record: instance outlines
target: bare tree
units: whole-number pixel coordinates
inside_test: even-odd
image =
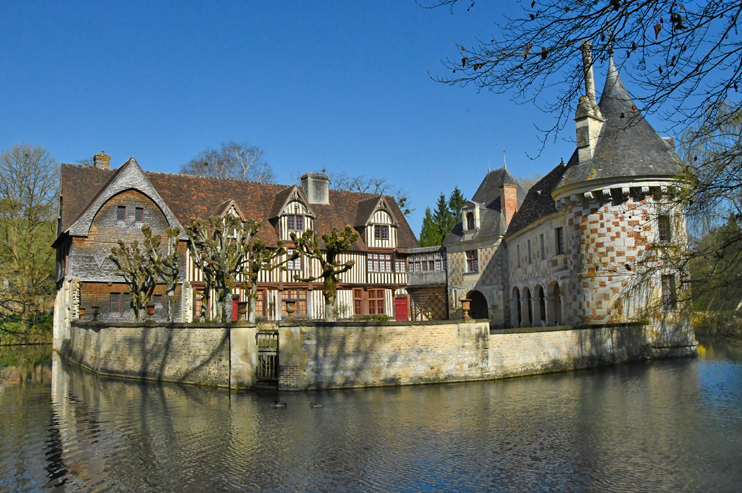
[[[274,177],[271,166],[264,161],[264,152],[261,148],[251,145],[247,142],[239,143],[232,141],[222,143],[219,149],[207,148],[187,163],[181,166],[179,173],[217,178],[265,183],[270,183],[274,181]]]
[[[206,309],[211,290],[215,291],[217,306],[217,319],[226,323],[226,316],[231,307],[231,301],[228,296],[234,287],[236,278],[246,273],[249,268],[247,257],[250,245],[259,228],[259,224],[250,218],[245,224],[238,218],[226,213],[226,216],[209,216],[208,224],[199,219],[191,218],[191,225],[184,227],[189,239],[188,246],[195,264],[202,270],[205,285],[204,294],[206,301],[202,306],[201,318],[206,319]]]
[[[582,88],[583,70],[576,55],[583,39],[593,42],[594,61],[603,59],[614,49],[624,73],[629,74],[640,89],[633,99],[645,115],[661,109],[665,118],[681,128],[701,117],[705,111],[736,96],[742,73],[742,40],[736,27],[741,8],[739,2],[731,0],[704,0],[685,4],[674,0],[607,0],[595,1],[573,0],[534,0],[521,3],[521,14],[496,24],[495,33],[468,45],[456,44],[456,54],[444,59],[444,65],[450,74],[434,76],[436,80],[453,85],[474,85],[478,88],[511,95],[516,102],[530,102],[555,116],[551,125],[542,129],[544,143],[571,120]],[[460,2],[469,10],[476,13],[477,5],[469,0],[437,0],[426,5],[432,7],[447,6],[452,9]],[[556,87],[559,92],[545,99],[543,90]]]
[[[283,247],[283,241],[279,240],[277,244],[276,248],[268,248],[264,242],[259,239],[255,239],[248,247],[247,259],[249,267],[244,274],[249,279],[248,304],[248,321],[254,323],[255,321],[255,305],[257,294],[257,285],[260,272],[269,271],[281,268],[289,261],[298,258],[298,252],[292,255],[288,255],[281,261],[277,260],[287,254],[287,250]]]
[[[24,144],[18,144],[0,154],[0,284],[0,311],[2,315],[21,316],[23,330],[29,330],[33,325],[37,316],[45,310],[54,288],[54,251],[50,246],[54,238],[55,195],[57,188],[57,162],[43,147]]]
[[[336,258],[348,250],[353,243],[358,239],[359,234],[348,225],[343,231],[335,227],[330,234],[323,234],[321,238],[324,245],[320,245],[318,232],[311,230],[305,231],[300,237],[291,232],[291,239],[295,244],[296,250],[306,257],[315,259],[320,263],[321,272],[318,276],[303,278],[298,275],[293,275],[296,280],[306,282],[322,279],[324,284],[323,291],[325,302],[325,320],[332,321],[337,320],[337,289],[338,277],[341,273],[346,272],[353,267],[355,261],[342,262]]]
[[[142,227],[142,231],[145,235],[146,240],[144,244],[151,259],[160,280],[166,284],[167,304],[167,313],[168,321],[173,321],[173,299],[175,291],[179,281],[179,256],[177,247],[179,239],[178,235],[181,229],[177,228],[168,228],[166,233],[168,241],[166,251],[160,251],[159,246],[161,241],[159,236],[152,238],[150,227],[146,225]]]

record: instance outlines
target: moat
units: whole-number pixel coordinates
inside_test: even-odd
[[[698,358],[661,360],[583,371],[473,383],[279,394],[287,408],[274,408],[276,395],[172,384],[161,384],[100,377],[52,356],[50,349],[0,347],[0,491],[56,490],[61,491],[499,491],[733,491],[742,483],[742,347],[720,341],[701,341]]]

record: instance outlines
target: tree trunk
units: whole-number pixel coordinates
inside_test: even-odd
[[[336,296],[336,283],[333,275],[324,279],[324,287],[323,294],[325,298],[325,321],[337,321]]]
[[[255,306],[256,308],[257,283],[256,281],[251,281],[248,298],[248,320],[251,324],[256,322]]]

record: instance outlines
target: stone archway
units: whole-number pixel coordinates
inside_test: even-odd
[[[546,299],[545,294],[543,288],[539,285],[537,285],[535,291],[538,302],[538,306],[537,321],[543,326],[548,325],[547,318],[546,303]]]
[[[520,327],[522,319],[522,313],[520,295],[519,289],[517,287],[513,287],[513,293],[511,299],[511,318],[510,322],[512,327]]]
[[[557,282],[552,282],[548,288],[548,296],[547,300],[548,306],[548,316],[547,325],[563,325],[562,304],[562,293],[560,292],[560,288]]]
[[[528,287],[524,287],[522,294],[522,301],[523,305],[521,321],[521,326],[525,327],[529,327],[533,326],[533,307],[531,291]]]
[[[489,319],[488,306],[485,296],[481,292],[474,290],[467,293],[467,298],[471,300],[471,304],[469,314],[470,317],[474,319]]]

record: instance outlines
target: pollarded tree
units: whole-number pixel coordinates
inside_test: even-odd
[[[151,230],[147,224],[141,228],[145,238],[144,244],[161,281],[166,284],[167,302],[167,312],[168,320],[172,322],[173,299],[176,287],[179,281],[179,256],[177,251],[179,228],[168,228],[166,233],[168,238],[167,251],[160,251],[159,246],[161,241],[159,236],[151,238]]]
[[[224,323],[231,308],[230,292],[234,287],[236,278],[247,270],[247,257],[250,245],[259,228],[259,224],[250,218],[244,223],[238,218],[229,214],[222,216],[210,216],[207,224],[200,219],[192,218],[191,224],[185,228],[189,240],[188,245],[195,264],[202,271],[205,287],[200,319],[208,318],[206,311],[211,290],[215,291],[217,306],[217,319]]]
[[[118,267],[117,275],[123,277],[129,288],[131,295],[131,308],[134,312],[135,319],[139,321],[143,318],[147,304],[150,302],[158,281],[158,273],[150,254],[153,238],[145,236],[142,246],[135,239],[130,246],[119,240],[118,247],[113,247],[108,258]],[[155,237],[158,243],[160,237]]]
[[[321,273],[317,276],[304,278],[298,275],[294,275],[295,280],[306,282],[323,279],[323,293],[325,301],[325,319],[329,321],[337,321],[337,290],[338,276],[349,270],[355,265],[355,261],[342,262],[336,258],[350,249],[351,245],[358,239],[359,234],[348,225],[342,231],[335,227],[330,234],[325,233],[321,237],[323,245],[320,245],[318,233],[312,230],[305,231],[300,237],[291,232],[291,237],[297,251],[308,258],[315,259],[319,262]]]
[[[271,271],[280,268],[290,260],[293,260],[298,257],[297,253],[286,257],[282,262],[277,260],[288,253],[283,246],[283,242],[279,240],[276,248],[268,248],[265,243],[261,239],[256,239],[249,245],[247,258],[248,268],[244,270],[244,276],[249,280],[248,303],[248,321],[254,323],[255,321],[255,305],[257,293],[257,286],[259,275],[261,271]]]

